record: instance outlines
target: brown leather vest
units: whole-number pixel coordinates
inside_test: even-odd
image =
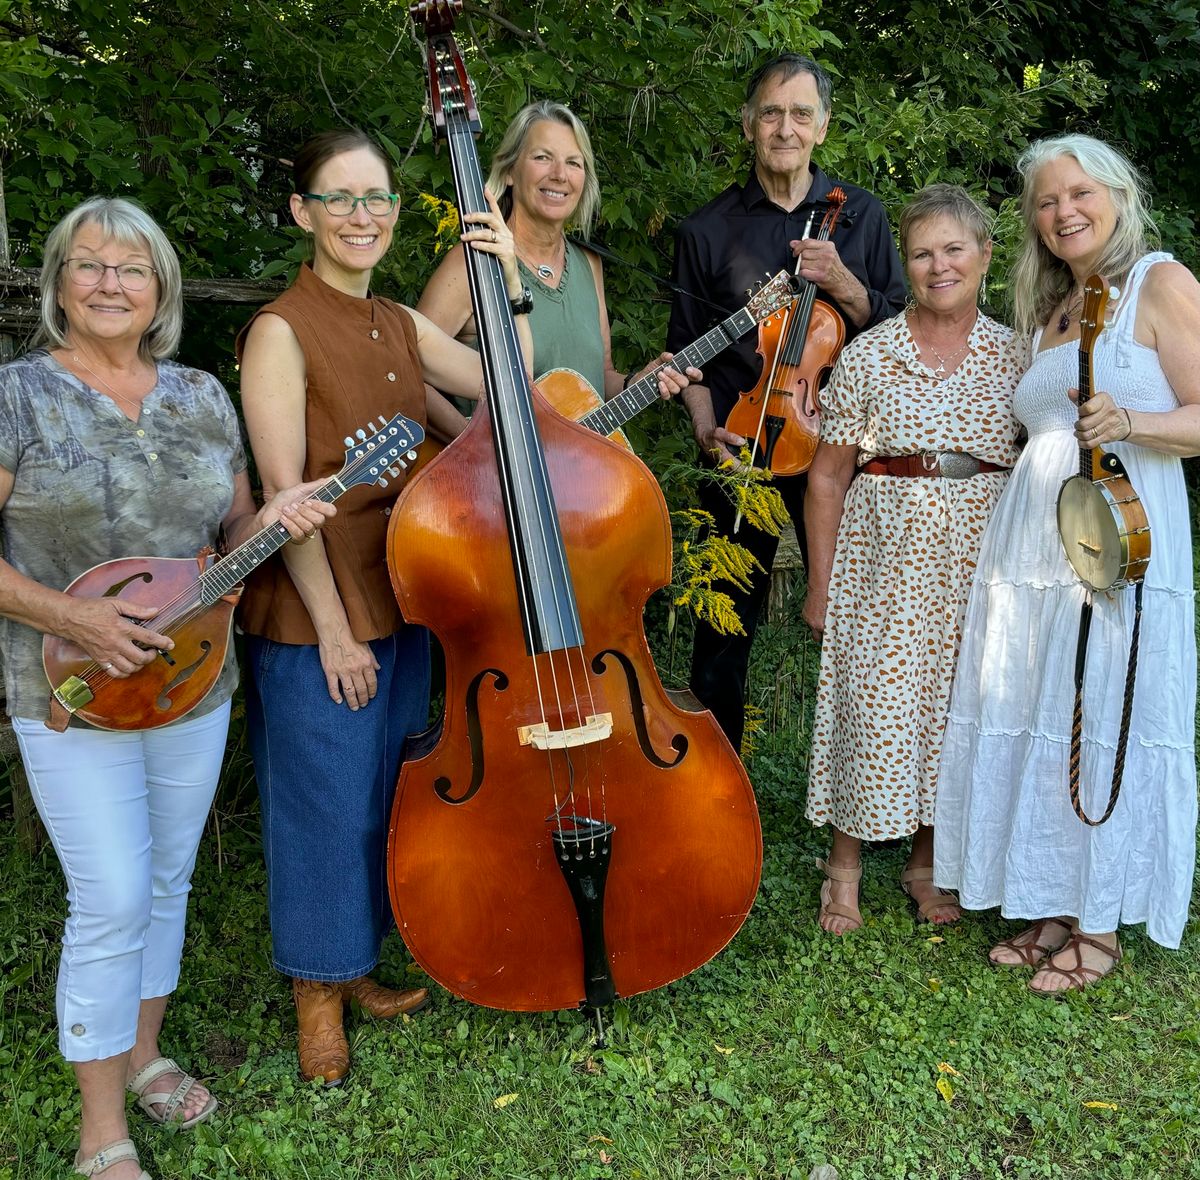
[[[334,475],[344,463],[344,439],[373,420],[377,426],[399,412],[425,425],[425,396],[413,319],[400,305],[379,297],[358,298],[341,293],[322,281],[305,263],[293,285],[276,300],[260,309],[238,335],[236,346],[239,362],[250,326],[259,315],[269,312],[287,321],[303,349],[306,368],[306,457],[303,475],[305,481]],[[388,487],[354,487],[337,502],[337,515],[321,530],[332,573],[355,639],[361,642],[390,635],[404,625],[390,583],[385,552],[388,521],[401,485],[391,480]],[[240,624],[246,632],[289,644],[316,644],[317,635],[308,612],[278,554],[251,576],[240,604]]]

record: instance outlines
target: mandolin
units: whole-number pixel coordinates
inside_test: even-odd
[[[1102,592],[1140,581],[1145,575],[1151,556],[1151,534],[1147,515],[1118,456],[1097,448],[1081,449],[1079,472],[1062,483],[1057,506],[1058,527],[1066,558],[1080,581],[1092,591]],[[1085,283],[1080,328],[1078,404],[1081,408],[1092,395],[1092,364],[1095,341],[1103,329],[1110,292],[1102,277],[1093,274]]]
[[[126,678],[116,678],[78,646],[59,636],[45,635],[43,642],[43,665],[53,693],[47,727],[62,733],[73,714],[100,728],[114,730],[149,730],[174,722],[196,707],[214,686],[224,663],[235,610],[245,578],[292,539],[284,526],[275,521],[220,559],[207,547],[194,558],[129,557],[104,562],[84,572],[65,589],[66,594],[82,598],[116,597],[159,608],[149,625],[174,640],[175,646]],[[412,459],[425,434],[421,426],[399,413],[378,430],[373,422],[346,441],[345,465],[310,497],[331,504],[353,487],[378,483],[384,487]]]

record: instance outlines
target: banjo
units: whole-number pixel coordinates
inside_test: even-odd
[[[1069,796],[1075,813],[1087,826],[1098,827],[1107,821],[1116,806],[1122,784],[1136,678],[1142,610],[1143,581],[1150,561],[1151,539],[1148,517],[1117,455],[1094,448],[1080,450],[1080,471],[1063,482],[1056,511],[1065,558],[1088,591],[1081,609],[1074,673],[1074,697],[1068,769]],[[1114,766],[1106,809],[1097,820],[1088,816],[1080,799],[1084,675],[1095,593],[1110,592],[1131,584],[1135,587],[1134,617]],[[1085,285],[1080,327],[1078,403],[1080,407],[1092,396],[1092,364],[1095,342],[1105,325],[1105,314],[1111,292],[1099,275],[1091,275]]]
[[[1058,527],[1066,558],[1080,581],[1090,590],[1098,593],[1141,581],[1148,567],[1151,553],[1150,528],[1146,512],[1130,482],[1120,458],[1097,447],[1080,451],[1080,471],[1063,482],[1057,505]],[[1078,406],[1082,407],[1092,395],[1092,357],[1096,339],[1103,329],[1110,292],[1100,275],[1092,275],[1085,284],[1080,326]]]

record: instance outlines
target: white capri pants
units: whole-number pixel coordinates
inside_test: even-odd
[[[62,734],[47,729],[41,720],[12,719],[33,797],[65,874],[69,907],[58,977],[56,1005],[61,1053],[70,1062],[110,1058],[134,1046],[141,1000],[169,995],[177,986],[190,881],[200,838],[217,785],[228,730],[230,702],[200,718],[145,732],[117,732],[72,727]]]

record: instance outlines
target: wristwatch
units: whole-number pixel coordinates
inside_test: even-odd
[[[511,311],[514,316],[526,315],[532,312],[534,305],[532,292],[529,287],[523,286],[520,296],[517,298],[510,299],[510,305]]]

